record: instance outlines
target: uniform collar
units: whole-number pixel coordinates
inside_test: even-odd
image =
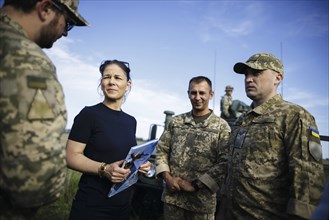
[[[189,111],[191,112],[186,113],[186,118],[185,116],[184,123],[187,124],[191,124],[196,125],[195,121],[194,120],[192,111]],[[198,123],[198,125],[200,125],[202,127],[207,127],[209,123],[209,121],[213,116],[214,118],[214,114],[213,110],[210,109],[211,113],[208,118],[203,121],[202,123]]]
[[[21,25],[17,22],[11,18],[1,10],[0,11],[0,22],[3,24],[10,26],[11,28],[16,30],[16,31],[22,35],[24,35],[27,39],[28,37],[28,35],[27,34]]]
[[[282,100],[282,96],[280,94],[276,94],[275,96],[270,99],[259,106],[258,106],[255,108],[251,110],[251,112],[255,112],[255,113],[260,115],[264,113],[265,111],[266,113],[266,110],[272,106],[277,102]]]

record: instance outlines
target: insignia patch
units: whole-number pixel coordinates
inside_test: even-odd
[[[28,119],[33,120],[52,119],[55,117],[55,116],[46,98],[43,93],[39,88],[37,91],[36,89],[36,93],[30,107],[30,109],[28,113]]]
[[[312,156],[316,161],[320,161],[322,158],[322,147],[320,141],[320,136],[318,131],[314,128],[310,126],[309,127],[310,136],[308,146],[309,144],[309,151]]]
[[[236,136],[234,143],[234,148],[242,148],[246,134],[247,134],[247,129],[243,128],[240,128]]]
[[[311,135],[317,138],[320,138],[319,133],[319,131],[318,131],[312,127],[310,125],[309,128]]]
[[[312,156],[316,161],[320,161],[322,158],[322,148],[321,144],[314,141],[309,141],[309,151]]]
[[[27,86],[30,88],[36,89],[40,89],[44,90],[48,88],[47,87],[46,78],[42,77],[34,76],[27,76]]]

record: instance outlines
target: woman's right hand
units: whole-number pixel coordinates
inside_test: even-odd
[[[121,167],[124,161],[125,160],[121,160],[110,164],[107,164],[104,168],[104,176],[114,183],[119,183],[124,181],[130,173],[130,169],[126,169],[122,168]]]

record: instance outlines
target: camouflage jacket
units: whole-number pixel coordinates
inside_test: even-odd
[[[196,179],[198,179],[208,187],[203,188],[196,192],[180,192],[170,193],[165,187],[162,197],[162,201],[191,211],[203,213],[214,213],[216,204],[216,193],[223,181],[226,168],[226,162],[227,148],[223,148],[227,142],[230,131],[230,128],[226,121],[211,113],[209,117],[200,123],[195,123],[191,112],[189,112],[172,118],[167,128],[162,135],[159,140],[156,151],[156,167],[157,175],[165,171],[169,171],[172,176],[178,176],[190,182]]]
[[[232,104],[232,96],[225,95],[223,96],[222,96],[220,104],[221,110],[221,117],[225,118],[229,118],[230,116],[229,108]]]
[[[228,212],[228,219],[244,219],[276,220],[292,219],[293,215],[308,219],[319,201],[324,185],[324,174],[320,141],[316,125],[313,116],[300,106],[284,101],[280,95],[276,95],[270,100],[242,115],[236,122],[229,141],[228,170],[228,177],[223,188],[227,198]]]
[[[66,110],[62,88],[58,81],[54,65],[38,45],[28,39],[26,34],[20,25],[12,20],[0,10],[0,128],[1,132],[0,143],[0,197],[5,197],[18,206],[29,207],[38,206],[50,202],[59,197],[64,185],[66,168],[65,157],[65,149],[60,139],[66,124]]]

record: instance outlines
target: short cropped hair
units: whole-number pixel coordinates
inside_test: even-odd
[[[208,85],[209,85],[211,90],[212,90],[212,83],[210,79],[204,76],[199,76],[195,77],[194,76],[191,80],[190,78],[189,84],[188,91],[192,82],[196,83],[200,83],[204,81],[206,81]]]

